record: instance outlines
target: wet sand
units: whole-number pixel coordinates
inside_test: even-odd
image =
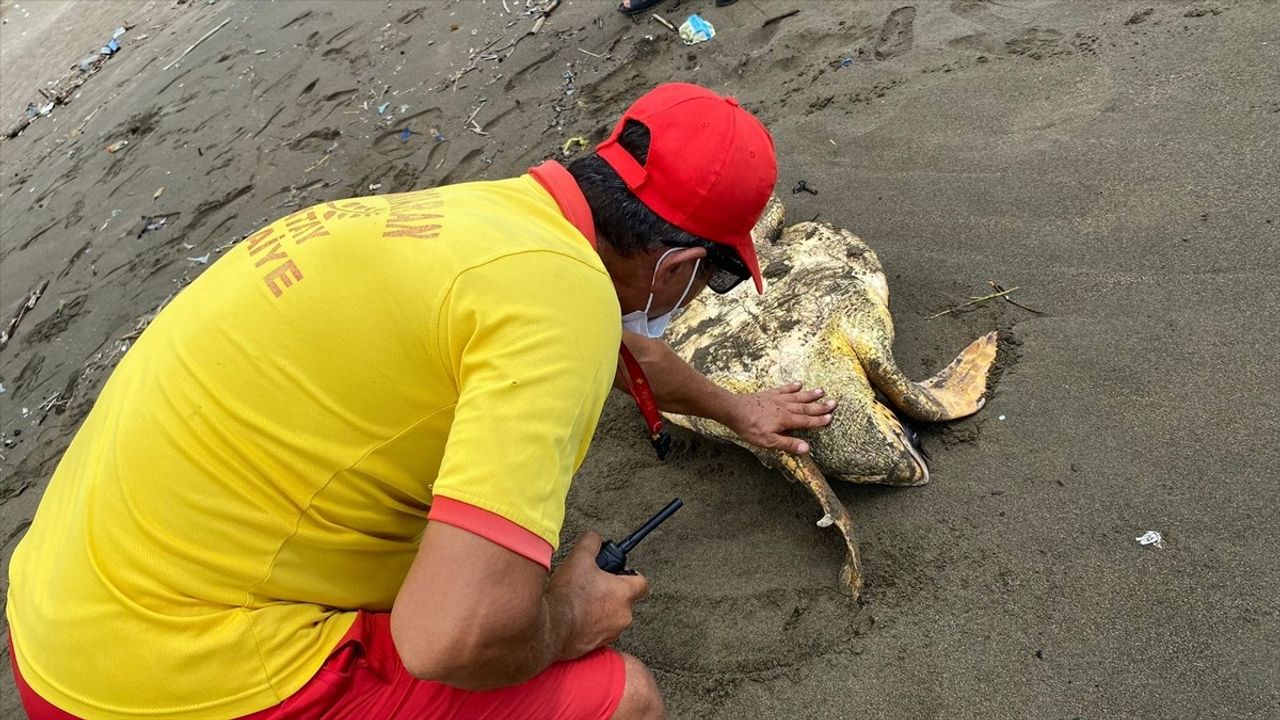
[[[619,645],[652,665],[675,718],[1262,718],[1280,715],[1280,554],[1276,553],[1278,315],[1274,277],[1280,255],[1280,8],[1274,1],[1029,2],[803,3],[745,0],[722,10],[708,0],[663,3],[657,10],[675,24],[698,11],[718,28],[715,40],[689,48],[655,20],[622,18],[609,3],[563,2],[534,34],[522,0],[439,3],[122,3],[112,6],[0,2],[0,127],[7,129],[36,91],[129,21],[122,47],[71,101],[0,148],[0,324],[41,281],[48,289],[0,354],[0,539],[6,559],[29,522],[49,475],[139,322],[224,250],[263,223],[318,201],[520,173],[580,135],[598,141],[633,97],[664,79],[692,80],[737,96],[773,130],[781,161],[778,191],[793,221],[817,218],[854,230],[877,250],[889,276],[900,364],[915,377],[930,376],[980,333],[997,328],[1004,338],[989,405],[970,420],[923,429],[934,481],[922,488],[837,487],[859,526],[868,587],[861,607],[836,591],[842,547],[808,495],[739,450],[678,432],[675,457],[656,462],[630,400],[614,396],[571,495],[565,538],[589,528],[617,536],[678,494],[687,506],[634,555],[653,592]],[[988,292],[994,279],[1040,315],[998,300],[930,320],[927,316]],[[0,716],[20,713],[9,680],[0,685]],[[225,18],[231,21],[169,70],[163,68]],[[1163,550],[1134,542],[1148,529],[1164,533]],[[140,235],[143,216],[167,215],[165,228]],[[819,192],[791,194],[800,179]]]

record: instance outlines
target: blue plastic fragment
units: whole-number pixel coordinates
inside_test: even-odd
[[[399,135],[401,140],[407,142],[411,134],[410,128],[405,127]]]
[[[707,21],[698,14],[692,14],[680,27],[679,34],[685,44],[690,45],[711,40],[716,34],[715,28]]]

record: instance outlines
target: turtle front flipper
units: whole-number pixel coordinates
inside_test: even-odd
[[[864,334],[851,335],[847,338],[867,374],[869,381],[897,408],[910,417],[926,421],[952,420],[973,414],[983,406],[988,373],[996,357],[997,333],[993,331],[973,342],[951,363],[935,376],[919,383],[909,380],[896,365],[891,348]]]
[[[825,514],[817,523],[820,527],[826,527],[834,524],[842,534],[847,548],[847,554],[841,574],[841,583],[845,591],[855,600],[859,599],[863,585],[859,550],[855,539],[852,519],[842,503],[832,490],[820,469],[809,455],[797,456],[777,450],[757,450],[756,453],[765,464],[780,471],[791,480],[799,482],[817,499]]]

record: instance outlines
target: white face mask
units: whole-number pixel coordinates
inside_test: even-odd
[[[655,318],[649,318],[648,313],[654,299],[653,286],[659,268],[667,256],[683,248],[672,248],[662,255],[656,264],[651,282],[649,297],[644,310],[636,311],[622,315],[623,330],[652,338],[659,338],[665,332],[676,309],[680,308],[686,297],[697,275],[700,259],[696,260],[687,286],[673,309],[662,315]]]

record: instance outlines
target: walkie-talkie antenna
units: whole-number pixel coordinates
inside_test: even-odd
[[[681,507],[684,503],[677,497],[634,532],[627,536],[619,544],[612,541],[604,541],[596,557],[597,564],[601,569],[614,574],[636,574],[626,569],[627,555],[634,547],[659,525],[665,521]]]
[[[682,499],[676,498],[639,528],[622,540],[619,544],[623,552],[629,552],[654,529],[678,510],[683,504]]]

